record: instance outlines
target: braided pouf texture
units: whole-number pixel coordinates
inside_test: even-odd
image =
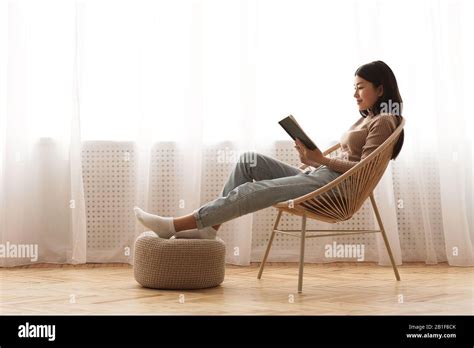
[[[161,239],[153,231],[146,231],[139,235],[135,242],[134,255],[134,275],[137,282],[146,288],[167,289],[197,289],[213,287],[217,286],[223,282],[225,274],[225,256],[226,252],[225,243],[220,239]]]

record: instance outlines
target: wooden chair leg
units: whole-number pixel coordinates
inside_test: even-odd
[[[271,248],[274,237],[276,233],[275,231],[278,227],[279,222],[282,214],[282,210],[279,210],[275,223],[273,227],[271,236],[266,249],[262,262],[261,261],[259,272],[257,278],[260,279],[262,275],[265,264]]]
[[[390,258],[391,262],[397,281],[400,281],[400,277],[398,271],[390,246],[388,239],[386,235],[380,215],[374,198],[373,193],[370,194],[370,199],[380,228],[384,241],[387,250]]]
[[[298,293],[302,293],[303,277],[304,260],[305,248],[306,223],[306,214],[304,214],[302,218],[302,229],[301,233],[300,250],[299,272],[298,283]]]

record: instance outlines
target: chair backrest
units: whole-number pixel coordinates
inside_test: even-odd
[[[293,201],[296,210],[301,212],[305,211],[309,217],[329,222],[337,222],[350,219],[360,208],[376,187],[384,173],[391,159],[396,144],[404,127],[405,121],[404,117],[400,117],[400,123],[392,134],[368,156],[362,160],[356,165],[333,181],[323,187]]]

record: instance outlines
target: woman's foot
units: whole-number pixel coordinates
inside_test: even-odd
[[[185,239],[214,239],[216,238],[217,230],[215,229],[211,226],[210,226],[203,229],[196,229],[183,231],[175,233],[174,235],[176,239],[182,238]]]
[[[134,207],[134,212],[136,217],[140,222],[140,223],[154,232],[161,238],[167,239],[176,234],[172,217],[163,217],[156,215],[147,213],[138,207]]]

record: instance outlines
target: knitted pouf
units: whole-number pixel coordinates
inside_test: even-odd
[[[153,231],[145,231],[135,240],[134,263],[134,274],[136,281],[144,287],[162,289],[199,289],[217,286],[223,282],[225,274],[225,258],[226,250],[224,242],[220,239],[161,239]]]

